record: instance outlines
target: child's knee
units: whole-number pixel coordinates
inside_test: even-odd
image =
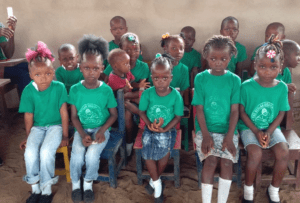
[[[261,161],[262,157],[262,152],[261,148],[255,145],[250,145],[248,146],[247,147],[247,159],[252,161],[253,162],[259,163]]]
[[[210,168],[212,168],[212,169],[217,167],[218,162],[218,158],[213,156],[210,156],[206,158],[204,165],[205,165]]]
[[[231,160],[227,159],[223,159],[223,157],[220,162],[221,166],[221,168],[223,168],[226,167],[224,168],[232,167],[232,163],[233,164]]]
[[[275,159],[281,161],[285,160],[288,161],[289,155],[289,151],[288,147],[286,143],[280,143],[280,146],[277,147],[275,151],[274,149],[275,157]]]

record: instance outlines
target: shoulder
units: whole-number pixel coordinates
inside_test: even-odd
[[[136,66],[141,67],[145,69],[146,67],[149,71],[148,64],[144,62],[137,59],[136,64]]]
[[[175,89],[176,88],[170,87],[172,90],[172,92],[171,93],[175,96],[173,97],[180,98],[181,98],[181,96],[180,92]]]
[[[291,73],[288,67],[285,67],[283,70],[283,75],[287,74],[291,75]]]
[[[241,81],[240,77],[230,71],[227,71],[228,77],[231,79],[235,82],[241,83]]]
[[[111,92],[113,92],[112,88],[104,82],[102,81],[100,81],[102,84],[100,87],[102,91]]]
[[[32,81],[27,85],[26,86],[23,91],[22,94],[23,95],[27,94],[33,90],[35,89],[32,83],[34,82]]]
[[[62,82],[56,81],[52,81],[52,84],[54,88],[61,89],[65,88],[65,86]]]
[[[56,72],[62,72],[66,70],[61,66],[59,66],[56,70]]]
[[[178,68],[176,67],[181,68],[179,69],[183,72],[188,72],[188,67],[184,64],[180,62],[179,63],[177,66],[174,67]]]
[[[281,89],[283,90],[281,91],[288,92],[288,88],[286,83],[281,80],[280,80],[276,87],[276,88]]]
[[[246,47],[242,44],[238,42],[236,42],[235,45],[237,49],[242,50],[246,50]]]
[[[70,90],[70,94],[72,92],[77,92],[80,88],[82,86],[81,81],[71,86]]]
[[[256,81],[252,78],[249,79],[245,81],[241,84],[241,88],[248,88],[253,86],[255,82],[256,84]]]
[[[200,52],[199,52],[193,48],[192,52],[194,55],[201,56]]]

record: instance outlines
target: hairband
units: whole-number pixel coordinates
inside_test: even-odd
[[[157,53],[155,57],[156,58],[162,57],[163,56],[159,53]]]
[[[44,42],[40,41],[38,41],[37,45],[37,49],[38,50],[34,51],[30,49],[29,48],[25,55],[28,62],[29,62],[34,59],[38,56],[40,55],[41,57],[48,58],[52,61],[51,62],[55,61],[54,57],[53,57],[51,52],[47,47],[47,46]]]
[[[170,34],[169,36],[169,33],[164,34],[162,35],[162,39],[166,39],[169,38]]]
[[[135,36],[131,34],[128,36],[128,40],[134,42],[135,42]]]
[[[266,55],[269,59],[270,58],[272,63],[274,63],[275,62],[274,57],[276,56],[276,52],[273,50],[269,50]]]

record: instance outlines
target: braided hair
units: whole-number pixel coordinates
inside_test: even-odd
[[[220,49],[222,48],[229,47],[230,51],[230,56],[236,56],[237,54],[237,50],[233,41],[229,36],[215,35],[214,36],[207,40],[204,46],[203,51],[203,57],[206,58],[211,47],[212,48]]]
[[[128,32],[124,34],[123,34],[120,39],[120,43],[119,45],[121,49],[122,47],[122,45],[125,41],[134,43],[135,44],[139,44],[139,39],[137,35],[133,33]]]
[[[273,33],[266,43],[261,46],[256,52],[255,59],[256,62],[260,53],[264,53],[266,55],[268,51],[272,50],[275,51],[276,55],[279,55],[280,62],[282,63],[284,60],[284,54],[282,49],[283,45],[281,41],[278,38],[278,36],[275,36]]]
[[[101,56],[103,61],[107,59],[108,54],[109,50],[108,47],[108,43],[104,38],[95,36],[96,35],[85,35],[79,40],[78,44],[78,48],[81,59],[82,60],[84,54],[91,54],[97,56]]]
[[[171,40],[175,39],[179,39],[177,40],[182,39],[184,42],[185,37],[183,32],[179,33],[181,34],[175,35],[170,35],[167,33],[168,36],[164,37],[162,37],[162,39],[160,43],[161,43],[161,47],[163,48],[169,44]]]
[[[45,43],[41,41],[37,41],[39,42],[33,47],[29,49],[27,49],[27,51],[25,54],[27,60],[29,65],[29,67],[31,67],[33,62],[44,62],[44,63],[48,61],[48,60],[52,62],[55,60],[55,56],[53,55],[51,51]]]
[[[172,73],[173,68],[172,61],[176,60],[169,54],[158,54],[160,53],[156,54],[156,58],[152,60],[152,63],[150,68],[151,74],[153,70],[154,70],[157,65],[162,65],[167,68],[166,69],[171,71]]]

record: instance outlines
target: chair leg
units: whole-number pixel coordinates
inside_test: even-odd
[[[124,136],[123,141],[120,147],[121,158],[124,157],[124,166],[127,166],[128,160],[127,162],[127,158],[126,143],[125,138]]]
[[[197,173],[198,175],[198,188],[201,189],[201,179],[202,177],[201,178],[202,173],[201,175],[202,171],[203,165],[198,156],[197,152],[195,152],[196,158]]]
[[[63,148],[63,153],[64,159],[65,169],[66,179],[68,183],[71,182],[70,173],[70,166],[68,152],[68,147],[66,146],[64,147]]]
[[[141,149],[137,149],[135,150],[136,154],[136,160],[137,174],[138,184],[141,185],[143,184],[142,175],[142,162]]]
[[[189,138],[188,140],[189,136],[189,130],[188,125],[189,127],[188,118],[182,118],[181,123],[183,127],[184,140],[183,141],[184,150],[187,151],[188,151],[189,143],[188,144]]]
[[[174,174],[175,188],[179,188],[180,186],[180,155],[179,150],[174,150]]]
[[[299,189],[300,187],[300,151],[299,153],[298,160],[295,161],[294,174],[296,178],[296,189]]]
[[[115,157],[111,156],[113,157],[110,157],[108,161],[109,167],[109,177],[110,187],[115,188],[116,188],[117,184],[117,177],[116,172],[117,174],[116,165]]]

